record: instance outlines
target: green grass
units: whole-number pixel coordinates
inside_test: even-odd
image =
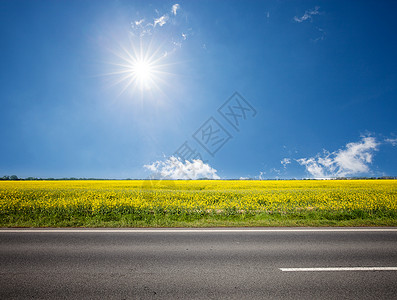
[[[218,213],[212,212],[190,213],[186,213],[178,211],[173,212],[155,211],[127,211],[121,212],[107,211],[103,211],[99,214],[93,214],[89,212],[80,211],[70,212],[70,210],[64,210],[59,209],[52,211],[47,211],[33,210],[19,214],[18,213],[0,214],[0,227],[112,227],[116,228],[127,227],[236,227],[257,226],[261,227],[280,226],[397,226],[397,212],[393,211],[364,211],[360,210],[347,212],[335,211],[309,211],[278,213],[241,213],[233,211]]]

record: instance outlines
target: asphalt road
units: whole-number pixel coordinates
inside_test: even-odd
[[[48,299],[228,299],[397,299],[397,229],[375,230],[302,230],[298,229],[288,230],[253,231],[249,229],[225,230],[122,230],[36,231],[0,230],[0,299],[25,299],[29,298]],[[313,269],[297,271],[282,271],[281,268],[326,268],[331,267],[396,267],[391,270],[341,270]]]

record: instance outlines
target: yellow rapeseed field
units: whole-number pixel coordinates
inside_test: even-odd
[[[0,181],[0,214],[25,214],[33,211],[48,212],[60,211],[81,212],[96,214],[112,211],[121,213],[125,211],[133,212],[146,211],[200,213],[214,212],[219,214],[226,211],[245,212],[270,212],[333,211],[351,211],[356,210],[375,211],[380,210],[397,211],[397,180],[325,180],[321,181],[309,180],[274,181],[235,181],[219,180],[179,181],[99,180],[95,181]]]

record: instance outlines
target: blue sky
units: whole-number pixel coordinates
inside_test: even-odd
[[[0,3],[1,56],[0,121],[0,175],[51,177],[144,178],[155,175],[169,178],[200,177],[223,178],[293,178],[349,176],[397,176],[397,101],[397,39],[396,1],[71,1],[4,1]],[[190,161],[185,161],[178,149],[190,154]]]

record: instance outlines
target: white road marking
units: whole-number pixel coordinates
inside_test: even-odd
[[[286,272],[308,272],[329,271],[397,271],[397,267],[325,267],[321,268],[279,268],[281,271]]]
[[[137,229],[133,228],[125,229],[89,229],[91,228],[78,229],[71,228],[67,229],[47,228],[27,229],[21,228],[17,229],[0,229],[0,233],[116,233],[114,234],[121,233],[254,233],[283,232],[293,232],[297,233],[314,232],[397,232],[397,228],[305,228],[273,229],[243,228],[237,229],[225,228],[221,229],[219,228],[197,229],[184,229],[180,228],[172,229],[168,228],[162,229],[158,228],[154,229],[149,228],[143,229],[144,228]]]

